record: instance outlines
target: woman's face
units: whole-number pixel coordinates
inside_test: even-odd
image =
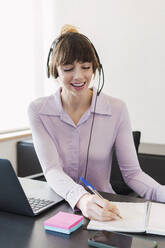
[[[93,70],[92,63],[90,62],[77,62],[76,60],[73,64],[69,64],[63,65],[58,66],[57,69],[59,77],[58,78],[60,81],[62,85],[62,88],[74,94],[79,94],[86,91],[87,90],[93,75]]]

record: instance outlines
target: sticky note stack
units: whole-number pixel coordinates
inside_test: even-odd
[[[84,222],[83,216],[72,214],[60,211],[59,213],[50,218],[44,222],[44,228],[49,231],[52,231],[60,233],[69,234],[74,231],[78,229]]]

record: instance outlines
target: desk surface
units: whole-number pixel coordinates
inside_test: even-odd
[[[0,212],[0,247],[7,248],[34,248],[38,247],[43,248],[47,247],[50,248],[61,248],[65,247],[70,248],[78,248],[76,247],[82,248],[89,247],[87,242],[89,234],[93,231],[88,231],[81,228],[71,234],[69,239],[56,236],[45,232],[43,224],[44,221],[54,215],[59,211],[63,211],[72,212],[72,210],[67,203],[59,203],[59,204],[46,212],[36,217],[27,217],[8,213],[4,212]],[[131,201],[138,202],[142,201],[141,199],[132,197],[115,195],[104,193],[104,197],[111,200],[116,201]],[[165,237],[161,236],[153,235],[141,235],[131,235],[134,236],[148,238],[152,240],[156,240],[158,242],[159,248],[165,248]]]

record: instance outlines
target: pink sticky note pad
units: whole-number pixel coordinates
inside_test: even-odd
[[[59,213],[50,218],[44,222],[45,227],[46,226],[50,226],[60,228],[66,229],[68,230],[76,225],[83,220],[83,216],[73,214],[60,211]]]

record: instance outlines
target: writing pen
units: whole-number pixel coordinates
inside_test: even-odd
[[[80,179],[89,190],[98,196],[102,199],[104,199],[100,193],[99,195],[99,193],[95,188],[94,186],[93,186],[86,180],[82,177],[80,177]],[[116,214],[118,217],[122,219],[122,217],[118,214]]]

